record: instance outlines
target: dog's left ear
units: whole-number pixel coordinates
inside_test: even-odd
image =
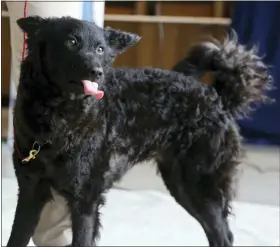
[[[22,18],[18,19],[17,22],[18,26],[25,32],[30,36],[34,35],[41,27],[42,23],[43,23],[44,19],[38,16],[29,16],[31,17]]]
[[[120,53],[124,51],[129,47],[138,43],[141,38],[141,37],[136,34],[125,32],[122,31],[109,28],[105,28],[104,30],[105,34],[105,37],[107,41],[109,46],[117,52]]]

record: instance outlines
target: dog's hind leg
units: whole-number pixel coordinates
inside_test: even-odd
[[[26,247],[30,240],[38,223],[40,216],[42,210],[47,201],[51,200],[51,195],[50,188],[45,184],[43,182],[37,183],[30,182],[28,178],[23,176],[18,179],[19,183],[19,189],[18,200],[14,220],[10,237],[8,242],[7,247]]]
[[[184,164],[186,163],[160,161],[158,164],[158,168],[166,186],[175,200],[199,222],[205,231],[210,246],[232,246],[233,242],[233,236],[229,228],[227,219],[228,211],[228,202],[221,192],[216,183],[211,175],[203,175],[190,164]]]

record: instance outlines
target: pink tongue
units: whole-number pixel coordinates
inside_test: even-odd
[[[84,89],[84,93],[87,95],[95,96],[97,100],[98,99],[99,99],[103,98],[104,94],[104,92],[99,90],[98,89],[98,84],[94,82],[92,82],[88,80],[82,80],[83,85]]]

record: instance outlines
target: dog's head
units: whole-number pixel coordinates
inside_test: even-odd
[[[37,69],[44,73],[62,90],[77,94],[95,95],[98,91],[98,85],[103,83],[106,70],[112,63],[117,54],[123,52],[129,47],[137,43],[141,39],[138,35],[108,28],[103,29],[90,22],[80,20],[69,17],[55,18],[48,18],[44,19],[37,16],[22,18],[17,21],[19,26],[28,36],[27,45],[28,43],[28,56],[33,62]]]

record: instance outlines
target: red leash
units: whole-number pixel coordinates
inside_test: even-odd
[[[27,53],[27,42],[26,44],[27,37],[27,33],[24,33],[24,37],[23,48],[22,59],[23,61],[26,57]],[[29,1],[25,0],[24,7],[24,18],[26,18],[28,14],[28,4],[27,4],[28,2]]]
[[[22,60],[26,60],[25,59],[27,55],[27,42],[26,44],[27,37],[27,33],[22,34],[24,35],[23,45]],[[21,154],[17,145],[16,138],[16,132],[14,127],[14,146],[19,158],[22,160],[23,160],[23,158]],[[24,7],[24,18],[26,18],[28,14],[28,2],[29,1],[25,0]]]

